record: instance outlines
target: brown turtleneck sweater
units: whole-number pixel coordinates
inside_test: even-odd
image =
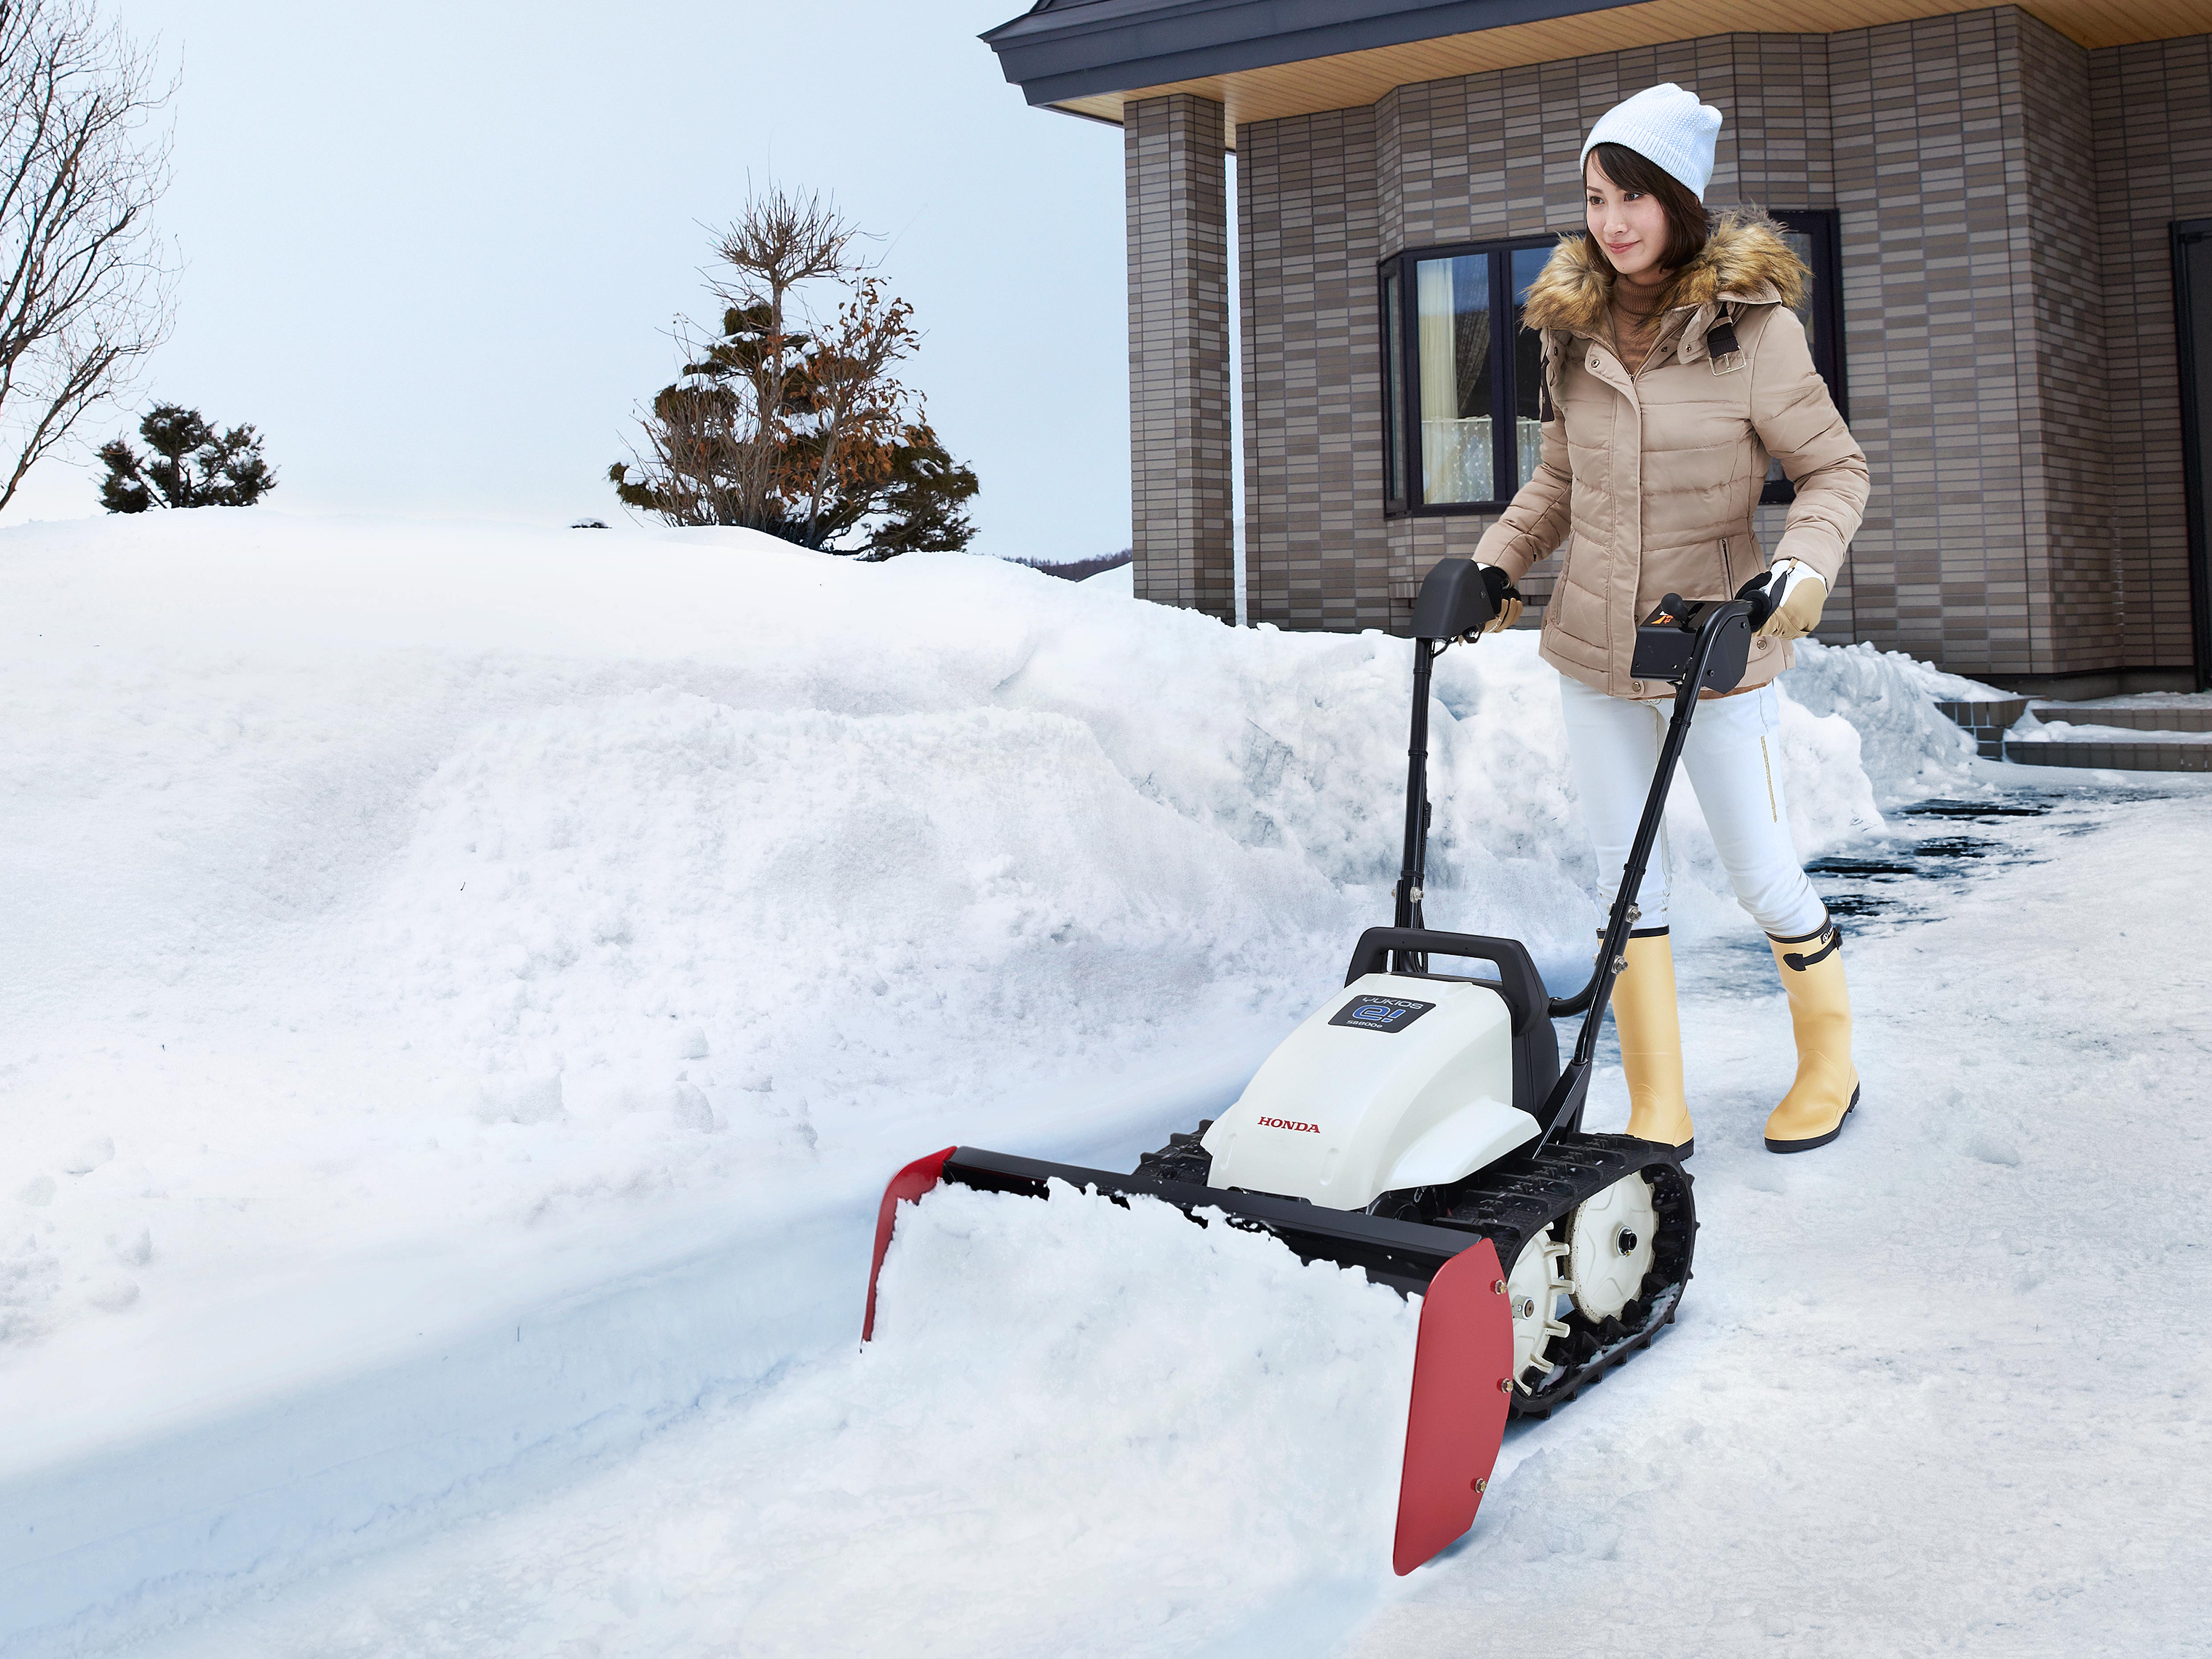
[[[1639,372],[1657,339],[1662,313],[1656,308],[1661,296],[1637,295],[1632,301],[1622,292],[1626,285],[1616,280],[1610,301],[1610,317],[1617,352],[1632,376]],[[1655,307],[1648,312],[1632,307],[1646,304]]]

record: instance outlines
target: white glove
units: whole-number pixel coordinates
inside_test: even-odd
[[[1759,637],[1788,641],[1810,635],[1817,627],[1828,589],[1826,582],[1806,563],[1792,557],[1776,562],[1768,573],[1767,590],[1771,605],[1769,617],[1759,631]]]

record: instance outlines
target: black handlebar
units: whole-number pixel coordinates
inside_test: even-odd
[[[1489,962],[1498,969],[1498,987],[1512,1013],[1512,1031],[1518,1036],[1547,1011],[1545,985],[1525,946],[1518,940],[1407,927],[1374,927],[1364,930],[1355,948],[1345,981],[1347,986],[1365,974],[1383,972],[1393,953],[1444,956]]]
[[[1433,659],[1454,641],[1478,633],[1513,592],[1500,571],[1462,559],[1445,559],[1431,569],[1416,601],[1413,620],[1414,665],[1403,868],[1396,890],[1395,926],[1366,930],[1355,951],[1347,982],[1396,958],[1401,970],[1425,971],[1430,953],[1492,962],[1518,1036],[1540,1018],[1585,1015],[1571,1058],[1540,1109],[1540,1146],[1557,1129],[1578,1125],[1600,1027],[1637,913],[1634,904],[1662,819],[1665,802],[1701,692],[1724,694],[1738,687],[1747,669],[1752,635],[1771,608],[1764,580],[1748,584],[1735,599],[1686,601],[1672,592],[1638,628],[1631,672],[1636,678],[1675,686],[1674,710],[1589,981],[1569,998],[1551,998],[1520,942],[1427,930],[1420,915],[1429,816],[1425,789],[1428,702]]]

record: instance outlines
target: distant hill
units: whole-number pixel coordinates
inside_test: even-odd
[[[1063,580],[1079,581],[1131,562],[1133,554],[1132,549],[1126,548],[1112,554],[1066,562],[1057,562],[1025,559],[1009,561]]]

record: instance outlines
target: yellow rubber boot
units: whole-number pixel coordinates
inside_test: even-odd
[[[1610,1001],[1631,1102],[1628,1135],[1677,1147],[1686,1157],[1693,1148],[1692,1121],[1686,1104],[1681,1045],[1670,940],[1664,933],[1628,939],[1625,952],[1626,966],[1615,980]]]
[[[1790,1007],[1798,1064],[1794,1085],[1767,1120],[1765,1145],[1771,1152],[1785,1153],[1809,1150],[1833,1141],[1859,1098],[1859,1081],[1850,1057],[1851,1018],[1840,947],[1841,933],[1829,920],[1814,933],[1800,939],[1770,939]]]

